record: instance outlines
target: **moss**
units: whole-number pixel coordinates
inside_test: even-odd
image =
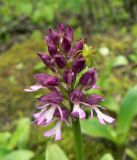
[[[36,65],[38,60],[37,56],[35,52],[43,50],[45,50],[45,46],[44,43],[41,43],[41,40],[36,40],[32,37],[31,39],[21,44],[15,44],[11,49],[6,52],[1,54],[0,57],[0,100],[1,98],[0,105],[0,121],[4,123],[5,125],[0,126],[1,128],[12,123],[7,123],[5,122],[9,122],[16,117],[27,115],[28,111],[33,110],[33,109],[35,105],[34,98],[32,98],[33,94],[28,94],[24,93],[23,89],[27,86],[33,83],[34,66]]]

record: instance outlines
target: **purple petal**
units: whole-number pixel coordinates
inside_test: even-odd
[[[83,48],[84,42],[83,38],[82,40],[80,40],[77,42],[76,43],[74,47],[75,48],[77,52],[82,50]]]
[[[91,88],[95,85],[96,81],[96,69],[94,68],[91,70],[90,70],[83,74],[81,78],[80,79],[80,84],[86,87],[90,87]]]
[[[53,57],[57,54],[58,54],[57,48],[56,45],[55,45],[51,43],[48,45],[48,50],[51,56]]]
[[[73,82],[76,78],[76,77],[75,73],[71,70],[66,70],[64,73],[63,77],[66,83],[68,84],[72,84]]]
[[[63,51],[67,53],[68,53],[71,47],[71,45],[70,41],[69,41],[65,38],[63,38],[62,45]]]
[[[84,95],[81,91],[77,89],[78,90],[75,90],[71,93],[70,98],[73,103],[81,101],[84,97]]]
[[[57,108],[54,114],[54,116],[55,116],[62,119],[61,117],[63,117],[63,120],[67,120],[69,118],[70,114],[70,113],[66,108],[59,106],[58,107],[60,108]]]
[[[38,54],[38,55],[40,58],[44,63],[44,65],[45,63],[47,67],[48,67],[53,71],[55,71],[54,64],[54,60],[51,56],[50,58],[50,55],[46,54]]]
[[[65,38],[70,42],[74,41],[73,40],[74,35],[73,30],[69,25],[66,29],[65,34]]]
[[[65,28],[64,24],[62,23],[61,22],[58,26],[58,31],[60,34],[64,34]]]
[[[56,32],[51,28],[49,28],[49,38],[56,44],[57,44],[59,40],[59,36],[57,32]]]
[[[55,58],[55,61],[59,68],[64,68],[66,64],[66,61],[63,55],[57,55],[53,58]]]
[[[93,105],[94,105],[104,100],[104,98],[102,96],[93,94],[91,95],[86,97],[85,102],[86,103],[92,106]]]
[[[59,81],[57,77],[54,77],[47,74],[41,73],[38,74],[37,75],[36,73],[35,78],[39,84],[46,87],[49,86],[57,86],[59,83]]]
[[[79,57],[81,58],[76,58],[78,59],[74,60],[73,64],[72,69],[75,73],[79,73],[81,71],[86,67],[85,63],[85,59],[83,57]]]
[[[53,103],[58,104],[62,102],[63,98],[58,92],[52,92],[48,94],[40,97],[39,99],[41,102],[48,103]]]

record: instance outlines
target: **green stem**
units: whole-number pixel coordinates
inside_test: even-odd
[[[75,146],[77,160],[84,160],[83,145],[81,131],[80,122],[78,118],[77,119],[73,120],[75,119],[72,119],[72,124],[74,136]]]

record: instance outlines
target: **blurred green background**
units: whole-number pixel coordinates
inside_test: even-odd
[[[70,128],[63,127],[63,140],[59,142],[55,145],[52,139],[47,139],[42,136],[45,129],[34,125],[30,124],[32,114],[35,110],[36,102],[34,98],[39,95],[32,93],[30,94],[24,93],[23,89],[27,86],[34,83],[33,75],[40,71],[46,71],[44,66],[35,53],[47,50],[44,40],[44,36],[48,31],[48,26],[56,27],[59,22],[66,24],[70,24],[74,29],[77,40],[82,36],[87,38],[87,43],[97,50],[95,54],[87,56],[87,60],[93,63],[97,67],[98,75],[98,85],[102,88],[97,92],[105,96],[104,106],[108,108],[113,116],[116,117],[116,122],[111,126],[101,126],[95,119],[86,121],[81,123],[83,133],[85,152],[85,160],[137,160],[137,89],[136,85],[137,81],[137,0],[131,0],[49,0],[0,0],[0,160],[67,160],[66,155],[69,160],[75,160],[73,134]],[[66,156],[61,152],[61,149],[65,152]]]

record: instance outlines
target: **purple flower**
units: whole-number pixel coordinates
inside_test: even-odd
[[[38,54],[38,55],[40,58],[44,63],[45,64],[47,64],[45,65],[51,69],[51,70],[55,72],[56,70],[54,64],[54,60],[51,56],[50,58],[50,55],[46,54]]]
[[[73,40],[74,35],[73,30],[69,25],[66,29],[65,34],[65,38],[70,42],[74,41]]]
[[[85,109],[91,110],[91,119],[95,113],[101,124],[110,123],[114,122],[114,118],[107,115],[102,112],[105,108],[98,104],[104,100],[103,96],[92,94],[88,96],[84,95],[84,90],[96,88],[97,90],[96,81],[96,69],[94,68],[89,70],[81,76],[79,80],[80,74],[79,74],[86,66],[86,62],[84,57],[82,54],[83,47],[85,42],[83,38],[75,43],[73,42],[74,36],[73,29],[69,26],[65,28],[64,24],[59,23],[57,32],[51,28],[49,30],[49,35],[45,37],[47,44],[49,54],[39,53],[38,55],[45,65],[51,70],[52,75],[45,73],[39,73],[35,75],[36,84],[29,87],[24,90],[27,92],[31,92],[36,91],[40,89],[47,89],[51,92],[44,93],[41,97],[37,98],[38,100],[39,106],[37,107],[38,111],[33,115],[34,123],[41,126],[47,126],[54,122],[55,126],[53,128],[45,132],[44,135],[46,137],[54,137],[55,140],[61,140],[62,136],[61,129],[64,123],[69,126],[69,121],[72,121],[78,118],[83,119],[87,117]]]
[[[59,39],[59,34],[56,32],[51,28],[49,28],[49,37],[56,45],[58,43]]]
[[[51,76],[47,74],[41,73],[40,73],[35,75],[35,79],[37,80],[37,84],[31,86],[25,89],[26,92],[31,92],[39,90],[39,89],[47,87],[48,88],[52,90],[52,89],[55,90],[57,90],[53,88],[58,85],[59,85],[59,81],[57,77]]]
[[[51,43],[49,43],[48,48],[48,50],[51,56],[53,57],[57,54],[58,54],[57,48],[56,45],[55,45]]]
[[[66,83],[68,84],[72,84],[74,81],[76,77],[75,73],[71,70],[66,70],[64,73],[63,77]]]
[[[84,40],[83,39],[78,41],[77,41],[74,47],[76,51],[77,52],[82,50],[84,45]]]
[[[83,97],[84,99],[84,94],[79,90],[75,90],[71,93],[70,97],[71,96],[70,98],[72,102],[74,105],[72,112],[72,115],[75,117],[80,117],[80,119],[85,119],[86,115],[86,114],[83,109],[81,109],[80,105],[82,101]]]
[[[80,40],[77,42],[76,43],[73,48],[71,48],[69,55],[69,57],[77,57],[81,52],[83,48],[84,44],[84,40],[82,40],[84,39]]]
[[[58,31],[60,35],[60,36],[64,36],[65,28],[64,24],[62,23],[61,22],[58,26]]]
[[[46,131],[44,134],[44,136],[49,137],[55,137],[55,141],[61,140],[62,138],[61,130],[62,124],[64,121],[69,127],[69,124],[68,119],[70,114],[66,109],[62,107],[61,110],[62,110],[63,118],[61,118],[61,115],[59,111],[60,110],[56,110],[54,114],[54,120],[58,121],[57,122],[55,126],[50,130]]]
[[[58,104],[62,102],[63,98],[58,92],[51,92],[51,93],[44,95],[39,98],[38,98],[40,102],[47,103],[51,103]]]
[[[80,84],[86,88],[88,88],[88,89],[93,87],[96,83],[96,69],[94,68],[90,70],[83,74],[81,78],[80,79]]]
[[[85,102],[91,105],[91,106],[95,104],[97,104],[105,99],[101,96],[99,95],[92,94],[92,95],[86,97],[86,98]]]
[[[54,56],[55,60],[56,63],[59,68],[64,68],[66,64],[66,61],[63,55],[58,55],[60,54]]]
[[[74,117],[78,117],[79,115],[80,119],[84,119],[86,116],[86,115],[83,109],[81,109],[80,104],[85,106],[90,107],[91,111],[91,119],[93,116],[93,111],[95,111],[99,120],[101,124],[105,124],[106,122],[111,123],[114,121],[114,118],[111,117],[102,113],[99,108],[103,108],[104,110],[104,108],[97,104],[103,100],[103,97],[98,95],[91,95],[87,97],[85,97],[83,93],[79,90],[76,90],[71,93],[71,100],[74,105],[73,109],[72,114]]]
[[[62,45],[63,51],[66,53],[68,53],[71,47],[71,44],[69,40],[65,38],[63,38]]]
[[[47,74],[41,73],[35,75],[35,79],[37,80],[38,84],[39,84],[45,87],[50,86],[57,86],[59,83],[59,81],[57,77],[51,76]]]
[[[79,73],[81,71],[86,67],[85,63],[85,59],[82,57],[80,57],[75,60],[74,61],[72,65],[72,69],[75,73]]]

